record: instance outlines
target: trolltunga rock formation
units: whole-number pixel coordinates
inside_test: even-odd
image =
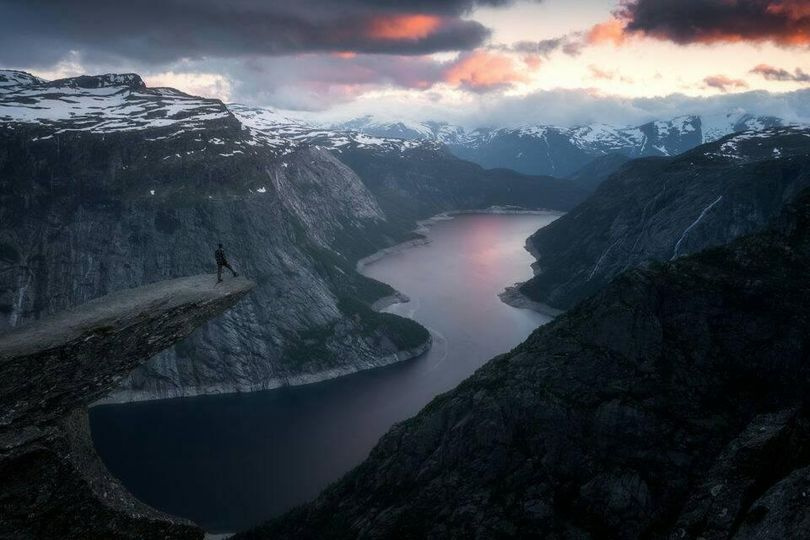
[[[243,277],[215,285],[215,276],[203,275],[165,281],[114,293],[0,336],[0,537],[72,538],[79,537],[132,538],[202,538],[203,532],[195,524],[160,513],[137,500],[108,472],[92,448],[85,407],[114,388],[116,381],[158,352],[189,335],[193,330],[233,306],[256,285]]]

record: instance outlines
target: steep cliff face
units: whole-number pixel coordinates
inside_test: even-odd
[[[729,246],[623,274],[600,293],[534,333],[512,352],[495,358],[457,388],[435,399],[417,417],[396,426],[383,438],[365,462],[312,503],[241,538],[669,538],[673,537],[738,538],[772,537],[775,530],[789,538],[803,535],[809,506],[799,503],[810,462],[810,411],[806,403],[806,387],[810,380],[810,325],[807,269],[810,265],[810,190],[769,232],[741,239]]]
[[[137,501],[110,475],[92,448],[85,406],[110,391],[121,377],[156,353],[184,338],[199,326],[234,305],[256,285],[242,277],[216,286],[213,274],[161,282],[143,287],[117,292],[0,336],[0,513],[0,538],[202,538],[203,532],[193,524],[161,513]]]
[[[68,307],[115,289],[211,268],[212,250],[218,241],[224,243],[237,270],[256,279],[261,286],[256,296],[223,319],[137,371],[124,383],[118,399],[136,399],[274,387],[298,376],[300,380],[335,375],[396,360],[406,344],[423,344],[426,338],[407,340],[408,336],[422,334],[416,325],[400,324],[405,333],[380,328],[378,315],[366,310],[360,314],[340,309],[343,296],[373,300],[390,290],[353,273],[354,250],[364,254],[376,238],[364,229],[382,223],[382,213],[357,176],[323,150],[305,148],[279,158],[260,148],[251,153],[233,153],[239,125],[206,132],[208,138],[218,134],[231,144],[215,144],[182,136],[150,143],[139,133],[97,135],[63,134],[32,143],[28,134],[7,131],[1,145],[7,150],[0,162],[3,173],[2,216],[7,225],[0,234],[6,270],[2,275],[4,322],[9,326]],[[290,361],[291,351],[299,351],[309,340],[314,347],[311,355],[300,354],[296,363]],[[341,240],[345,254],[330,249]]]
[[[0,133],[0,217],[5,225],[0,232],[0,328],[13,327],[120,288],[211,269],[215,244],[222,241],[237,270],[258,280],[259,292],[239,308],[133,373],[112,399],[139,399],[270,388],[283,384],[316,380],[397,361],[424,351],[430,336],[415,323],[376,313],[362,305],[392,292],[390,288],[356,274],[353,260],[393,241],[392,232],[373,195],[353,172],[327,152],[307,145],[291,145],[243,127],[220,102],[190,97],[167,89],[147,90],[138,78],[108,76],[94,82],[83,78],[23,88],[4,102],[17,104],[23,91],[32,101],[55,94],[81,110],[60,116],[57,110],[35,108],[36,119],[24,122],[19,108],[7,108],[13,116]],[[90,98],[102,112],[82,103]]]
[[[675,158],[648,158],[627,163],[608,179],[586,202],[531,237],[527,245],[538,258],[538,274],[520,288],[530,299],[564,310],[605,286],[615,276],[626,269],[656,261],[666,261],[710,247],[724,244],[740,236],[760,230],[802,189],[810,185],[810,130],[778,128],[761,131],[744,132],[698,148]]]
[[[48,82],[6,73],[12,84],[0,88],[0,317],[0,331],[124,287],[211,269],[213,248],[221,241],[238,271],[257,280],[257,293],[222,319],[164,353],[126,379],[111,400],[130,400],[261,389],[320,380],[409,358],[426,350],[430,335],[416,323],[369,310],[371,303],[394,292],[390,287],[365,278],[355,271],[356,260],[407,238],[416,221],[443,211],[503,204],[563,208],[581,200],[581,191],[552,179],[531,178],[509,172],[487,172],[443,152],[435,145],[318,130],[266,112],[187,95],[171,88],[148,88],[136,74],[89,76]],[[390,168],[398,182],[396,199],[379,186],[376,173]],[[349,167],[351,155],[366,166],[361,177]]]

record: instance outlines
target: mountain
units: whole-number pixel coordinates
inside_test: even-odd
[[[305,125],[270,110],[259,110],[188,95],[170,88],[148,88],[136,74],[108,74],[47,82],[23,77],[20,84],[0,88],[0,306],[0,330],[6,330],[119,289],[210,270],[215,246],[220,241],[239,272],[256,280],[259,287],[241,305],[163,353],[122,381],[113,400],[131,400],[262,389],[315,381],[407,359],[425,351],[431,340],[426,330],[414,322],[371,310],[370,305],[395,291],[355,272],[357,260],[409,237],[417,221],[438,212],[503,204],[569,209],[585,197],[576,187],[550,179],[488,172],[452,156],[435,143],[380,139],[359,133],[330,131]],[[430,206],[412,202],[420,193],[417,185],[402,185],[399,191],[404,208],[389,217],[378,192],[341,159],[348,154],[372,167],[377,158],[393,168],[410,166],[413,151],[423,165],[420,181],[425,186],[436,184]],[[431,172],[430,161],[442,163],[441,173],[456,179],[451,183]],[[493,185],[505,189],[506,197],[492,197]],[[404,173],[397,180],[406,183],[413,178]]]
[[[810,477],[810,415],[805,390],[809,382],[810,326],[807,270],[810,266],[810,189],[766,231],[696,255],[622,274],[601,292],[535,332],[514,350],[496,357],[453,390],[434,399],[416,417],[392,427],[362,464],[310,503],[239,538],[733,538],[737,539],[801,537],[810,518],[805,495]]]
[[[23,71],[7,70],[0,70],[0,87],[9,87],[42,83],[46,82],[44,80]]]
[[[629,268],[672,259],[726,243],[739,236],[761,230],[801,189],[810,186],[810,130],[798,128],[770,128],[764,130],[742,132],[696,148],[677,157],[644,158],[627,163],[605,181],[588,200],[552,224],[533,235],[526,244],[538,259],[538,273],[519,289],[531,299],[564,310],[602,288],[618,274]]]
[[[674,156],[704,143],[713,141],[735,132],[781,126],[786,123],[779,118],[768,116],[756,116],[745,112],[735,111],[724,115],[682,116],[666,121],[654,121],[639,126],[623,127],[600,124],[566,127],[532,125],[515,128],[481,128],[470,130],[440,122],[406,122],[398,120],[383,120],[370,115],[335,125],[340,129],[350,129],[380,137],[400,138],[411,141],[430,140],[445,144],[449,150],[457,156],[488,168],[508,168],[526,174],[566,177],[576,173],[594,159],[606,155],[621,154],[629,158],[652,156]]]
[[[576,185],[589,192],[594,192],[599,185],[631,159],[625,155],[620,153],[611,153],[596,158],[577,171],[566,178]]]

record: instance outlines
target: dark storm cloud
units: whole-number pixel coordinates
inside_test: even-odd
[[[752,69],[751,73],[759,75],[768,80],[777,81],[793,82],[810,83],[810,74],[797,67],[793,73],[785,69],[772,66],[765,64],[760,64]]]
[[[365,53],[402,54],[421,54],[451,50],[468,50],[480,45],[489,37],[490,31],[480,23],[460,18],[479,5],[499,6],[510,4],[516,0],[293,0],[134,0],[122,1],[100,0],[0,0],[0,10],[3,14],[0,30],[0,62],[39,65],[52,64],[73,49],[84,57],[99,60],[121,57],[156,64],[187,58],[283,55],[307,52],[351,51]]]
[[[641,34],[682,44],[748,41],[758,42],[769,41],[785,46],[810,46],[810,2],[806,0],[626,0],[616,14],[625,24],[625,32]]]

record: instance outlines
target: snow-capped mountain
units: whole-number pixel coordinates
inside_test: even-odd
[[[755,116],[739,110],[724,115],[682,116],[665,121],[654,121],[638,126],[627,127],[615,126],[600,123],[571,127],[532,125],[514,128],[481,128],[469,130],[442,122],[410,122],[385,120],[372,116],[366,116],[332,126],[336,129],[350,129],[381,137],[399,137],[409,140],[431,140],[442,143],[457,156],[474,162],[488,168],[509,168],[527,174],[541,174],[566,177],[581,169],[595,158],[612,154],[621,154],[630,158],[650,156],[670,156],[680,154],[700,144],[713,141],[735,132],[779,126],[786,124],[781,119],[768,116]]]
[[[771,116],[756,116],[743,111],[732,111],[725,114],[711,115],[705,115],[701,116],[703,142],[712,142],[733,133],[751,130],[759,130],[786,125],[788,123],[779,118]]]
[[[415,139],[380,136],[368,132],[347,128],[331,128],[323,127],[292,117],[272,108],[252,107],[239,104],[228,104],[228,109],[242,124],[254,132],[255,136],[272,145],[290,145],[294,146],[303,144],[316,145],[339,153],[350,148],[385,151],[402,151],[422,146],[436,147],[436,143],[428,139]]]
[[[339,152],[347,147],[387,151],[401,151],[422,145],[437,146],[434,141],[373,136],[361,131],[328,129],[285,115],[273,109],[249,107],[237,104],[224,104],[219,100],[192,96],[172,88],[148,88],[140,76],[133,74],[113,74],[74,77],[49,82],[24,72],[0,70],[0,121],[8,127],[24,126],[32,130],[39,137],[49,137],[59,133],[80,131],[99,134],[145,130],[160,130],[160,139],[209,130],[219,125],[240,126],[244,132],[240,140],[229,140],[235,148],[226,152],[241,151],[258,146],[272,149],[281,154],[287,154],[304,145],[314,145]],[[212,145],[225,144],[222,139],[215,137],[205,141]]]
[[[85,76],[47,82],[32,76],[28,78],[16,76],[17,83],[0,87],[0,121],[9,124],[28,124],[50,134],[66,131],[86,131],[94,133],[108,133],[153,128],[169,128],[176,134],[205,129],[211,122],[233,119],[228,110],[220,101],[190,96],[177,90],[166,88],[148,88],[137,74],[109,75]],[[15,72],[0,72],[0,76],[11,79]]]
[[[0,70],[0,88],[41,83],[45,81],[27,72],[12,70]]]

